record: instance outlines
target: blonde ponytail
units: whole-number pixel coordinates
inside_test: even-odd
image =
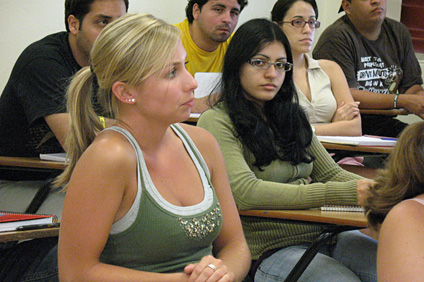
[[[67,157],[69,160],[69,164],[63,173],[56,178],[54,185],[57,187],[63,186],[63,191],[65,191],[73,170],[78,160],[86,149],[93,141],[97,133],[102,129],[102,125],[92,105],[92,95],[91,95],[96,87],[93,82],[94,76],[89,67],[85,67],[75,74],[69,86],[67,93],[67,110],[69,114],[69,130],[66,141],[65,146],[67,149]]]

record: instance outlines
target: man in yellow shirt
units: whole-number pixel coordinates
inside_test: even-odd
[[[186,9],[186,19],[175,25],[181,30],[182,36],[182,42],[187,54],[187,69],[193,76],[197,72],[221,72],[223,60],[226,50],[238,21],[240,13],[247,4],[248,0],[189,0]],[[200,113],[208,108],[205,97],[201,99],[196,99],[192,112]]]

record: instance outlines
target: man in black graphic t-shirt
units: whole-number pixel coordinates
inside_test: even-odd
[[[424,91],[422,87],[421,69],[415,56],[410,35],[406,27],[402,24],[386,17],[386,0],[377,1],[343,0],[342,5],[346,13],[323,32],[313,52],[313,58],[318,59],[329,59],[335,61],[340,65],[344,72],[354,99],[361,102],[359,108],[378,109],[404,108],[424,118]],[[364,134],[391,136],[395,137],[402,131],[406,124],[390,116],[362,115],[362,130]]]

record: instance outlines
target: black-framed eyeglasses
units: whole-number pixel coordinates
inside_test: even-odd
[[[291,26],[302,28],[307,24],[310,26],[308,27],[315,29],[315,28],[319,28],[321,23],[319,21],[311,19],[306,21],[304,20],[296,19],[291,21],[281,22],[282,23],[290,23],[293,25]]]
[[[292,63],[286,62],[282,62],[278,61],[273,63],[269,60],[259,59],[251,59],[246,61],[253,66],[253,67],[264,70],[268,70],[272,64],[276,70],[280,72],[284,72],[289,71],[292,69]]]

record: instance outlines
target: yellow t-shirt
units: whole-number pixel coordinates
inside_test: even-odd
[[[182,43],[187,53],[187,69],[193,76],[197,72],[221,72],[222,70],[224,56],[227,49],[229,43],[232,37],[232,35],[228,38],[226,42],[221,43],[217,49],[211,52],[208,52],[201,49],[194,43],[191,37],[189,30],[189,24],[187,18],[186,20],[174,25],[181,30],[181,37]]]

